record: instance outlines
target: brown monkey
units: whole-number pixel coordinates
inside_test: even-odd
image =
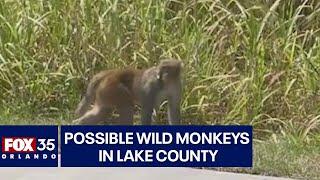
[[[82,116],[73,122],[77,124],[96,124],[103,120],[107,116],[111,114],[113,109],[116,108],[119,114],[119,124],[133,124],[134,105],[138,104],[142,107],[141,120],[143,125],[150,125],[152,121],[152,114],[153,110],[158,108],[161,102],[168,99],[168,116],[169,124],[180,124],[180,109],[181,93],[182,89],[180,76],[182,67],[182,61],[171,59],[161,60],[160,65],[144,70],[131,69],[117,70],[108,70],[100,72],[93,77],[88,86],[86,94],[79,104],[75,114]],[[94,104],[92,109],[88,111],[88,110],[92,102]]]

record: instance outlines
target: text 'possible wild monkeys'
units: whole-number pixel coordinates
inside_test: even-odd
[[[79,124],[96,124],[110,116],[114,108],[116,109],[119,114],[118,124],[133,124],[134,105],[139,104],[142,110],[141,115],[141,120],[143,125],[150,125],[152,121],[152,116],[153,110],[158,108],[161,102],[168,99],[168,116],[169,124],[180,124],[180,108],[181,92],[182,90],[180,73],[181,75],[182,61],[171,59],[161,60],[159,65],[145,70],[130,69],[118,70],[105,70],[95,75],[91,80],[87,88],[86,94],[77,107],[76,114],[80,116],[74,123]],[[91,104],[93,104],[93,108],[89,110]]]

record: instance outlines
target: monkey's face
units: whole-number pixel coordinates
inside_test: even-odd
[[[180,76],[182,67],[182,62],[178,60],[174,60],[168,59],[170,60],[163,60],[159,65],[159,73],[158,77],[164,82],[169,84],[177,82],[177,80],[180,80]]]

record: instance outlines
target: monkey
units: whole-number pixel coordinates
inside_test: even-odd
[[[141,109],[141,125],[152,125],[152,115],[153,111],[158,109],[161,103],[167,100],[168,104],[167,112],[168,120],[170,125],[177,125],[181,123],[181,112],[180,108],[182,89],[181,73],[183,64],[181,60],[171,59],[164,59],[156,66],[146,69],[132,69],[134,68],[119,69],[105,70],[93,76],[89,83],[85,94],[83,98],[80,102],[75,112],[80,117],[72,122],[72,123],[83,125],[92,125],[97,124],[103,120],[104,118],[112,113],[115,108],[119,114],[118,123],[121,125],[132,125],[133,123],[134,105],[140,105]],[[92,103],[93,105],[92,109],[89,109]]]

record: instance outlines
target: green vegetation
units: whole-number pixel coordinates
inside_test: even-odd
[[[185,68],[184,78],[185,88],[182,107],[184,122],[190,124],[252,124],[255,130],[255,139],[267,141],[255,149],[261,154],[262,160],[270,159],[270,161],[255,160],[257,173],[267,171],[274,175],[298,176],[311,178],[320,167],[319,161],[314,161],[309,152],[319,149],[320,129],[320,85],[319,81],[320,65],[320,2],[313,0],[294,0],[282,1],[256,0],[246,1],[232,0],[210,1],[157,0],[129,1],[107,0],[103,1],[89,0],[74,1],[70,0],[32,1],[1,0],[0,5],[0,114],[1,124],[67,124],[74,118],[72,113],[83,92],[88,78],[101,69],[117,68],[129,65],[136,67],[146,67],[157,63],[162,57],[174,57],[184,60]],[[275,159],[266,158],[273,150],[283,161],[278,162],[279,166],[274,166]],[[280,145],[274,145],[264,149],[268,142],[281,138]],[[290,141],[301,146],[297,151],[291,146],[286,146]],[[299,169],[313,166],[307,170]],[[308,146],[310,150],[303,150]],[[296,162],[290,158],[297,158]]]
[[[276,138],[275,137],[267,141],[254,143],[254,168],[213,168],[216,170],[236,172],[245,173],[258,174],[268,176],[280,176],[291,177],[295,179],[306,179],[310,180],[314,179],[316,180],[320,179],[319,169],[320,153],[320,140],[307,143],[299,139],[295,138],[290,138],[281,136]]]
[[[279,176],[290,176],[296,179],[320,179],[319,167],[320,167],[319,160],[320,162],[320,140],[314,141],[307,143],[295,138],[293,139],[280,137],[275,141],[270,141],[262,143],[256,143],[254,147],[255,151],[255,158],[254,156],[255,167],[251,171],[252,173],[268,175]]]

